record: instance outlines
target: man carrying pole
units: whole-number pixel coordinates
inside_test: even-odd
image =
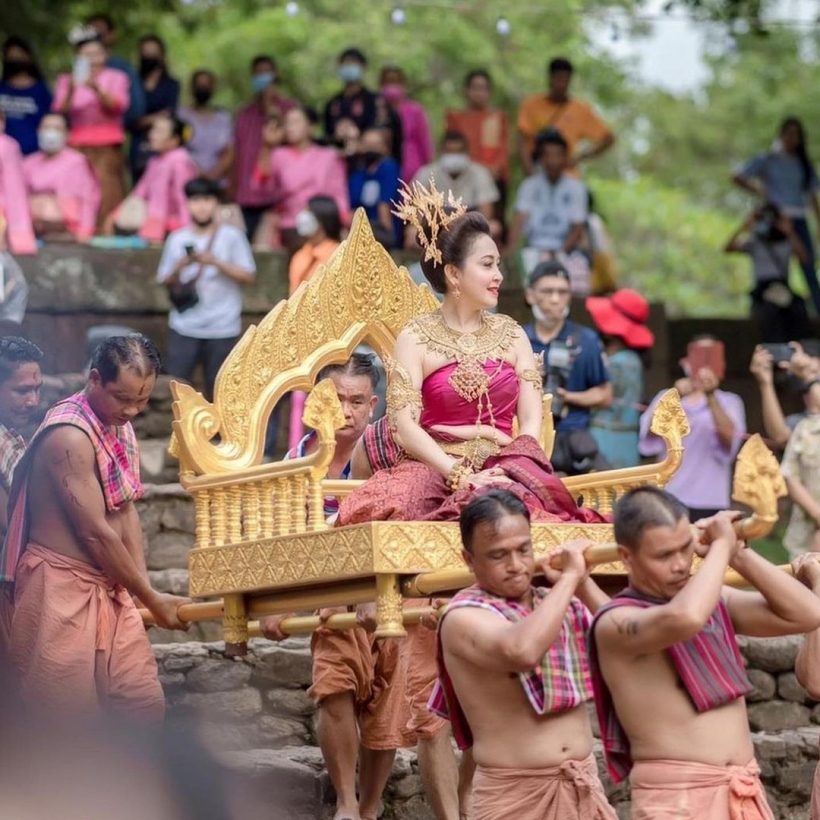
[[[691,526],[686,509],[672,494],[647,486],[626,494],[616,506],[614,519],[615,537],[628,572],[629,587],[597,612],[589,636],[589,653],[597,710],[609,772],[615,783],[630,775],[633,820],[728,820],[742,816],[746,820],[772,819],[753,752],[744,697],[751,689],[734,635],[773,636],[809,631],[820,625],[820,601],[802,584],[755,553],[739,540],[732,524],[733,513],[724,512]],[[728,566],[740,573],[757,591],[733,590],[722,584]],[[704,558],[697,572],[689,578],[695,553]]]
[[[592,753],[593,738],[586,703],[592,696],[584,638],[590,619],[588,607],[595,612],[608,598],[589,578],[583,552],[590,544],[578,541],[558,548],[539,568],[554,585],[549,591],[531,586],[536,567],[532,549],[528,510],[516,496],[504,490],[493,489],[482,493],[463,510],[460,520],[464,560],[475,575],[476,584],[458,593],[444,610],[439,623],[439,679],[429,707],[451,721],[454,735],[462,750],[472,746],[476,769],[473,785],[472,820],[609,820],[617,816],[606,800]],[[556,571],[549,564],[558,554],[564,570]]]
[[[139,518],[133,502],[142,495],[136,437],[130,421],[146,406],[159,372],[159,356],[152,342],[143,336],[110,337],[96,348],[86,389],[52,406],[16,469],[9,501],[9,527],[2,558],[3,580],[16,585],[9,654],[23,702],[40,712],[82,715],[111,710],[152,722],[163,719],[164,699],[154,656],[132,595],[149,609],[158,625],[172,629],[184,628],[176,610],[188,599],[156,592],[148,583]]]

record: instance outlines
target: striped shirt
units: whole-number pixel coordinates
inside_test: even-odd
[[[721,599],[704,627],[695,637],[668,647],[666,651],[684,688],[697,712],[701,713],[729,703],[745,695],[752,690],[736,641],[734,628],[725,602]],[[597,712],[608,770],[613,783],[618,783],[627,776],[632,767],[632,761],[629,740],[618,718],[612,697],[601,672],[594,634],[595,627],[602,615],[618,607],[633,606],[644,608],[665,604],[669,601],[648,596],[632,588],[627,588],[598,610],[592,622],[588,638],[588,651]]]
[[[315,431],[311,431],[302,438],[296,446],[285,454],[285,460],[305,457],[308,453],[309,445],[316,439],[316,435]],[[324,514],[326,518],[337,513],[339,508],[339,504],[338,499],[334,496],[324,496]],[[351,464],[349,461],[344,467],[339,477],[345,480],[350,478]]]
[[[574,597],[565,614],[558,637],[548,649],[538,667],[517,675],[529,703],[537,715],[553,714],[571,710],[592,698],[592,685],[585,644],[585,636],[591,621],[589,610]],[[439,676],[428,704],[431,711],[451,721],[454,736],[461,749],[470,748],[473,742],[472,732],[461,707],[445,665],[441,639],[441,626],[448,613],[457,608],[474,607],[490,611],[512,623],[519,623],[533,612],[530,608],[515,601],[497,597],[475,585],[457,593],[446,607],[439,621],[437,661]],[[550,594],[548,589],[537,587],[532,589],[534,608]]]

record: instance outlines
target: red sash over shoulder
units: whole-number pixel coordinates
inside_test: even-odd
[[[28,542],[27,484],[29,471],[37,444],[46,430],[61,425],[76,426],[89,437],[95,452],[96,463],[107,510],[112,512],[142,496],[143,488],[140,478],[138,443],[131,423],[115,428],[106,428],[93,412],[84,393],[80,392],[54,405],[48,412],[15,470],[9,501],[9,526],[0,561],[2,580],[12,582],[19,559]]]
[[[702,630],[692,639],[668,647],[666,651],[697,712],[704,712],[729,703],[751,691],[752,687],[747,676],[743,660],[738,649],[734,630],[726,604],[721,600]],[[613,782],[618,783],[628,775],[632,765],[629,741],[616,713],[612,697],[601,672],[594,634],[595,628],[602,615],[616,608],[627,606],[646,608],[665,604],[669,601],[648,596],[629,587],[597,611],[588,636],[588,653],[597,713],[608,770]]]

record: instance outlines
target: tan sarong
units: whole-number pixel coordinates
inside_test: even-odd
[[[594,755],[590,754],[585,760],[569,760],[558,766],[541,769],[512,769],[477,766],[473,782],[473,799],[471,820],[560,820],[617,820],[617,815],[608,802],[599,777]]]
[[[157,665],[140,616],[130,596],[124,588],[112,585],[109,579],[90,564],[64,556],[35,543],[29,543],[17,565],[14,609],[11,626],[10,657],[23,701],[41,714],[51,712],[81,716],[102,712],[114,712],[143,721],[160,722],[164,715],[164,695],[158,679]]]
[[[666,760],[636,761],[630,773],[632,820],[755,820],[774,820],[760,777],[760,768],[753,758],[746,766],[719,766],[687,761]]]

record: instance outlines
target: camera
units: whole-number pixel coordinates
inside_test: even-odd
[[[546,393],[551,393],[553,397],[552,402],[552,415],[556,418],[561,418],[567,413],[567,408],[563,399],[558,393],[558,388],[565,388],[573,365],[580,348],[571,346],[571,339],[567,342],[556,340],[551,343],[544,363],[545,373],[544,388]]]

